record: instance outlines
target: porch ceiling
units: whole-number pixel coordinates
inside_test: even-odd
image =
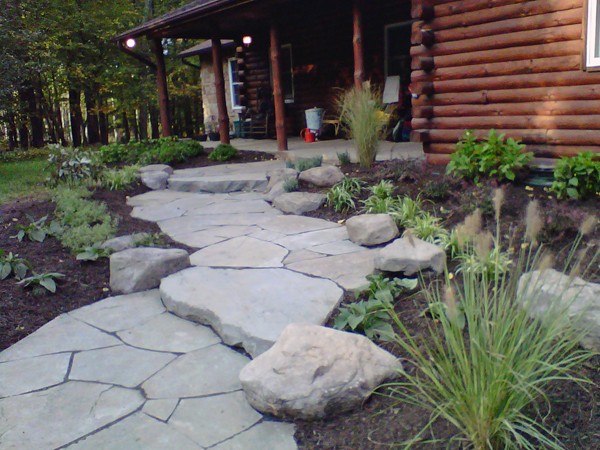
[[[226,38],[235,38],[244,33],[251,33],[257,30],[264,30],[282,10],[284,4],[294,3],[294,0],[196,0],[183,7],[149,21],[118,35],[114,38],[119,41],[144,36],[155,38],[173,38],[206,39],[213,37]],[[303,3],[296,0],[295,3]]]

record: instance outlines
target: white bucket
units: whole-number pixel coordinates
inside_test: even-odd
[[[315,108],[305,110],[306,126],[307,128],[316,133],[320,133],[322,126],[322,122],[324,113],[324,109],[315,107]]]

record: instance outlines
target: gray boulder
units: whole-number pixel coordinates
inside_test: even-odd
[[[351,241],[359,245],[370,246],[386,243],[395,238],[399,235],[399,230],[393,219],[387,214],[365,214],[363,215],[355,216],[347,220],[345,224]]]
[[[127,249],[136,247],[136,243],[150,235],[148,233],[141,233],[136,233],[129,235],[120,236],[106,241],[101,245],[101,249],[102,248],[108,249],[113,252],[119,252]]]
[[[168,180],[170,176],[168,173],[161,171],[149,171],[141,173],[141,178],[142,184],[150,189],[155,190],[164,190],[167,186]]]
[[[297,192],[292,192],[290,193],[284,193],[280,195],[273,200],[273,206],[285,213],[300,215],[306,212],[313,211],[321,207],[325,201],[326,197],[325,195],[317,193]]]
[[[110,255],[110,286],[113,293],[130,293],[142,291],[158,287],[162,278],[179,271],[190,266],[189,254],[185,250],[177,249],[142,248],[132,248]]]
[[[582,345],[595,352],[600,352],[600,284],[588,282],[578,277],[571,277],[552,269],[546,269],[542,271],[534,271],[522,275],[519,281],[517,300],[523,306],[531,317],[541,318],[550,313],[566,314],[574,327],[583,334]]]
[[[428,243],[412,236],[408,236],[396,240],[381,249],[375,259],[375,268],[382,271],[395,272],[402,272],[406,275],[411,275],[429,269],[439,273],[443,272],[446,262],[446,255],[443,249],[433,244]]]
[[[314,325],[302,324],[290,324],[284,330],[273,347],[245,366],[240,373],[240,380],[248,401],[256,410],[282,418],[319,419],[347,411],[359,406],[379,384],[396,377],[402,366],[397,358],[374,344],[363,336]]]
[[[344,175],[338,167],[330,165],[324,165],[319,167],[315,167],[307,170],[300,173],[299,180],[304,181],[320,187],[330,187],[341,181],[344,177]]]
[[[294,180],[298,178],[298,170],[291,168],[278,168],[267,171],[268,184],[264,194],[264,199],[269,202],[271,202],[280,195],[286,192],[284,188],[284,184],[286,180],[290,179]]]
[[[173,170],[170,166],[163,164],[152,164],[140,168],[139,170],[140,174],[151,172],[163,172],[168,174],[169,175],[173,174]]]

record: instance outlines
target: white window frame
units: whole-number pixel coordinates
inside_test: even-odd
[[[229,83],[230,93],[231,105],[233,110],[242,110],[243,105],[235,103],[235,86],[242,86],[245,84],[239,81],[235,82],[233,81],[234,79],[231,61],[235,61],[237,65],[237,58],[230,58],[227,60],[227,64],[229,76]]]
[[[600,0],[587,0],[586,23],[586,41],[585,62],[585,66],[587,69],[600,70],[600,56],[595,56],[596,54],[600,55],[600,39],[595,38],[600,35],[598,28],[598,16],[600,13]]]

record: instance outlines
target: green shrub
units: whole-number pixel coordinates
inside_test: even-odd
[[[112,144],[100,147],[98,151],[99,159],[106,164],[116,163],[139,164],[145,165],[157,163],[170,164],[183,161],[202,154],[204,149],[201,144],[196,141],[188,140],[180,140],[175,137],[168,137],[142,142],[132,141],[127,144]]]
[[[562,157],[556,164],[554,172],[554,181],[551,187],[552,191],[556,193],[558,198],[568,198],[581,200],[594,195],[600,192],[600,161],[594,153],[587,151],[572,157]]]
[[[337,156],[338,160],[341,165],[346,165],[351,164],[351,159],[349,153],[346,151],[342,152],[337,152]]]
[[[379,91],[373,88],[369,82],[365,82],[360,89],[355,87],[342,93],[338,99],[338,105],[340,109],[340,120],[351,136],[357,149],[359,162],[362,167],[370,167],[376,158],[378,144],[387,121],[387,116],[382,110],[381,95]]]
[[[132,185],[140,178],[138,165],[124,166],[120,169],[107,169],[103,171],[100,177],[100,183],[102,187],[111,190],[122,190]]]
[[[0,151],[0,162],[7,163],[11,162],[28,161],[36,159],[48,159],[50,152],[50,148],[33,148],[26,150]]]
[[[71,186],[87,180],[92,180],[96,178],[101,170],[98,162],[94,160],[93,155],[89,151],[73,148],[63,148],[57,145],[51,147],[50,155],[48,159],[48,169],[50,173],[48,181],[53,186],[59,183],[65,183]]]
[[[295,168],[298,172],[302,172],[316,167],[320,167],[322,164],[323,156],[315,156],[307,159],[300,159],[293,163],[291,167]]]
[[[451,160],[447,167],[447,173],[471,180],[477,184],[482,176],[512,181],[516,178],[518,171],[524,168],[533,158],[533,153],[521,151],[526,147],[509,137],[505,142],[504,135],[498,135],[496,131],[492,129],[485,140],[479,142],[471,130],[467,130],[456,146],[456,150],[451,156]]]
[[[212,160],[217,161],[225,162],[230,160],[238,155],[238,150],[230,144],[219,144],[207,157]]]
[[[285,192],[294,192],[299,190],[299,182],[297,178],[296,177],[293,177],[289,178],[285,178],[283,182],[283,188]]]
[[[326,202],[329,207],[333,207],[336,212],[344,212],[355,208],[355,199],[361,192],[363,184],[361,180],[357,178],[345,178],[328,190],[326,198]]]
[[[80,252],[84,249],[101,243],[115,236],[117,220],[107,217],[103,222],[92,225],[83,225],[67,228],[60,237],[62,244],[67,248],[76,253]]]

